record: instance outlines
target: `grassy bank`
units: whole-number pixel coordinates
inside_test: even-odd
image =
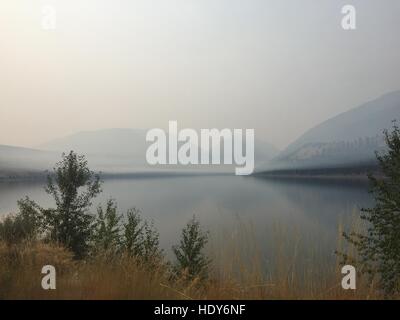
[[[357,277],[357,290],[343,290],[341,286],[342,275],[338,256],[334,263],[327,257],[331,254],[318,250],[318,238],[314,242],[315,246],[301,246],[301,241],[293,230],[275,227],[272,236],[274,240],[272,256],[267,263],[257,247],[251,225],[240,225],[240,232],[233,237],[225,232],[217,241],[223,241],[220,246],[212,245],[208,248],[208,254],[214,259],[208,280],[195,279],[188,281],[184,277],[172,279],[168,263],[163,259],[150,264],[140,262],[125,254],[113,255],[102,253],[83,260],[74,260],[71,252],[59,246],[35,242],[26,242],[16,245],[0,244],[0,299],[7,299],[380,299],[384,297],[365,279]],[[41,285],[41,268],[48,264],[56,266],[57,275],[57,290],[42,290]],[[341,238],[342,227],[338,227],[338,248],[349,254],[353,254],[351,247],[344,247]]]

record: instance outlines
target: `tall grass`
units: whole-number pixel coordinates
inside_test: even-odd
[[[11,246],[0,243],[0,298],[5,299],[379,299],[384,298],[368,280],[358,275],[357,282],[357,290],[344,290],[341,286],[340,259],[320,246],[320,239],[309,239],[294,227],[286,227],[276,224],[270,228],[268,234],[270,245],[267,250],[269,255],[264,254],[255,235],[254,226],[250,223],[239,222],[237,227],[214,234],[209,250],[209,254],[213,260],[213,267],[208,281],[194,280],[188,283],[186,279],[171,279],[167,263],[159,262],[151,268],[129,256],[121,255],[116,257],[105,254],[80,261],[73,260],[72,254],[63,248],[38,242],[32,242]],[[45,291],[41,287],[41,267],[48,264],[55,265],[57,272],[57,289]],[[338,250],[354,257],[356,256],[352,247],[341,242],[343,225],[338,226]],[[360,228],[360,222],[354,219],[351,228]]]

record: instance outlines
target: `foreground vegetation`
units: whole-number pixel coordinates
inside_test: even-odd
[[[195,283],[197,288],[201,287],[200,283],[208,280],[210,260],[202,253],[208,241],[208,234],[202,230],[198,221],[193,217],[182,231],[181,242],[172,248],[177,260],[173,263],[166,261],[163,251],[159,248],[159,235],[152,222],[143,220],[138,209],[131,208],[125,215],[118,213],[116,202],[112,198],[108,201],[105,208],[98,206],[96,215],[90,213],[92,201],[101,191],[101,182],[99,176],[89,170],[87,162],[83,156],[79,156],[71,151],[55,166],[53,175],[49,175],[45,191],[54,198],[55,208],[44,208],[29,198],[18,201],[19,213],[10,215],[0,222],[0,294],[5,298],[13,296],[13,288],[19,288],[17,292],[29,294],[29,283],[20,284],[31,275],[33,279],[38,279],[37,267],[51,264],[52,260],[58,271],[58,279],[63,279],[63,275],[73,276],[74,282],[79,283],[78,279],[89,281],[97,274],[100,287],[100,281],[116,274],[123,283],[131,285],[131,279],[139,274],[138,280],[146,279],[145,283],[151,291],[150,284],[155,281],[162,282],[167,289],[170,282]],[[120,295],[125,293],[121,287]],[[108,277],[102,272],[109,273]]]
[[[376,280],[379,286],[384,292],[386,297],[392,297],[400,294],[400,130],[395,121],[391,132],[384,130],[384,136],[388,151],[383,154],[376,153],[378,162],[384,178],[379,179],[369,174],[369,179],[372,185],[371,193],[373,194],[375,201],[375,206],[371,208],[366,208],[362,209],[360,218],[366,222],[366,230],[346,232],[344,234],[345,239],[356,248],[358,261],[354,261],[354,258],[342,253],[344,263],[349,262],[357,265],[358,269],[364,274],[368,275],[371,281]]]
[[[223,230],[214,244],[208,246],[207,255],[212,261],[207,274],[207,278],[199,277],[188,278],[185,273],[175,274],[175,264],[168,263],[166,258],[146,262],[126,253],[117,254],[100,252],[82,259],[75,259],[73,253],[63,247],[42,241],[21,243],[9,246],[4,243],[0,243],[0,299],[6,299],[380,299],[384,297],[368,279],[363,277],[357,277],[357,290],[343,290],[341,286],[342,275],[339,260],[332,263],[332,255],[317,247],[318,239],[312,241],[315,245],[310,247],[308,243],[288,240],[289,236],[300,237],[294,230],[274,225],[270,237],[277,243],[271,257],[267,262],[258,248],[251,224],[239,224],[235,229],[235,236]],[[41,269],[46,264],[57,266],[57,290],[43,290],[40,283],[42,278]],[[354,248],[343,243],[338,245],[351,255]]]
[[[210,233],[204,231],[194,216],[181,232],[180,242],[172,248],[175,257],[174,261],[168,261],[159,246],[159,235],[152,223],[143,219],[137,209],[133,208],[124,214],[119,213],[116,202],[110,199],[104,208],[99,206],[95,215],[90,213],[93,198],[101,192],[101,182],[98,176],[89,170],[85,158],[70,151],[56,166],[53,175],[49,176],[46,192],[53,196],[56,206],[52,208],[43,208],[29,198],[18,201],[19,213],[9,216],[0,222],[0,298],[5,299],[185,299],[369,299],[398,298],[400,293],[400,132],[395,123],[392,132],[384,131],[389,152],[377,157],[385,179],[380,179],[370,176],[376,203],[373,208],[363,209],[360,217],[355,217],[350,227],[339,226],[336,263],[317,250],[319,239],[313,239],[314,246],[309,246],[300,254],[299,241],[285,242],[296,233],[291,230],[273,230],[273,247],[269,261],[265,261],[254,240],[252,229],[246,224],[239,225],[236,231],[228,233],[230,248],[221,248],[222,240],[216,248],[206,251]],[[357,290],[343,290],[341,286],[341,265],[350,263],[357,268]],[[43,290],[40,285],[42,266],[55,265],[57,272],[57,290]]]

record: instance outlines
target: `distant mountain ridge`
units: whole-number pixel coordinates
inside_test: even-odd
[[[145,130],[122,128],[113,128],[111,129],[104,129],[89,131],[83,131],[50,141],[46,143],[39,145],[38,148],[48,150],[56,150],[58,151],[73,150],[79,153],[95,155],[127,155],[142,154],[145,149],[145,140],[146,132]]]
[[[95,170],[100,170],[106,172],[128,172],[146,170],[150,169],[145,161],[146,143],[145,139],[146,131],[137,129],[114,128],[110,129],[104,129],[89,131],[83,131],[47,142],[38,146],[41,149],[60,153],[72,150],[80,154],[85,155],[88,160],[90,166]]]
[[[36,178],[40,176],[44,176],[44,171],[52,168],[56,162],[60,160],[60,155],[56,153],[36,149],[12,146],[4,145],[0,145],[0,179],[17,179]]]
[[[115,128],[113,129],[104,129],[92,131],[84,131],[40,145],[39,148],[46,150],[59,151],[73,150],[78,153],[86,155],[90,164],[99,169],[106,172],[131,172],[137,170],[170,169],[179,170],[184,169],[199,170],[197,169],[215,171],[223,168],[217,165],[203,166],[184,166],[180,165],[172,166],[149,166],[146,161],[146,152],[148,147],[151,143],[146,141],[146,130],[123,128]],[[255,144],[255,159],[256,163],[264,163],[268,161],[278,154],[278,150],[270,144],[256,139]]]
[[[62,153],[72,151],[85,155],[92,170],[101,171],[106,174],[123,174],[159,172],[178,172],[182,170],[196,172],[232,172],[232,168],[217,165],[203,166],[186,166],[178,165],[172,166],[168,165],[150,166],[146,160],[146,150],[151,143],[146,141],[146,130],[122,128],[83,131],[39,145],[36,149],[0,145],[0,178],[20,177],[27,173],[42,173],[46,170],[51,170],[56,162],[60,161]],[[255,154],[256,160],[263,163],[273,158],[279,151],[271,145],[257,140]]]
[[[382,96],[374,100],[325,121],[309,130],[280,153],[268,143],[256,140],[255,149],[256,171],[264,171],[309,168],[319,168],[368,165],[375,162],[375,151],[379,151],[385,148],[382,131],[391,127],[394,119],[400,120],[400,90]],[[31,171],[41,171],[51,169],[60,158],[61,153],[73,150],[86,156],[92,169],[112,173],[123,173],[160,170],[180,170],[184,166],[166,166],[154,167],[147,164],[145,159],[146,151],[149,144],[145,141],[146,130],[117,128],[92,131],[83,131],[41,145],[34,149],[0,145],[0,177],[8,172]],[[196,165],[184,169],[198,170]],[[211,165],[201,169],[212,169]],[[219,171],[218,165],[213,168]]]
[[[325,121],[306,132],[284,150],[265,167],[261,169],[272,170],[329,167],[353,165],[370,163],[375,161],[375,151],[379,151],[384,149],[383,130],[388,129],[392,126],[392,121],[396,119],[400,120],[400,91],[395,91],[384,95],[349,111],[345,112]]]

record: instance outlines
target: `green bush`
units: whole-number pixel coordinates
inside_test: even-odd
[[[98,207],[93,236],[94,240],[95,251],[102,251],[114,253],[118,251],[121,244],[121,230],[120,221],[122,217],[117,213],[117,205],[114,199],[110,199],[107,203],[105,212],[101,206]]]
[[[385,129],[384,133],[387,146],[387,152],[383,154],[377,154],[377,158],[384,177],[378,178],[371,175],[369,177],[372,187],[372,193],[375,199],[375,205],[371,208],[363,209],[361,217],[367,222],[368,229],[365,234],[344,234],[345,238],[357,248],[361,261],[362,270],[367,273],[372,277],[378,275],[380,281],[380,285],[387,295],[393,295],[400,292],[400,130],[394,121],[393,130],[390,132]]]
[[[124,248],[129,255],[135,257],[142,256],[143,252],[143,229],[142,220],[140,215],[140,211],[134,208],[128,210],[126,219],[126,223],[124,225],[124,236],[123,240]]]
[[[42,221],[42,217],[40,213],[40,208],[31,200],[28,197],[19,201],[18,202],[19,212],[15,215],[8,215],[4,220],[0,222],[0,239],[9,245],[13,244],[17,244],[25,240],[36,240],[40,236],[41,230]]]
[[[150,263],[154,261],[162,259],[163,251],[159,247],[159,233],[155,228],[153,223],[142,219],[140,215],[140,211],[135,208],[133,208],[127,211],[127,220],[124,226],[124,239],[123,237],[124,250],[131,256],[138,258],[140,262]]]
[[[182,230],[180,244],[173,247],[173,251],[176,257],[175,272],[179,275],[186,275],[190,281],[198,277],[203,280],[208,277],[210,261],[203,253],[205,246],[208,241],[208,232],[204,232],[201,228],[199,223],[194,216],[187,224],[186,227]]]

